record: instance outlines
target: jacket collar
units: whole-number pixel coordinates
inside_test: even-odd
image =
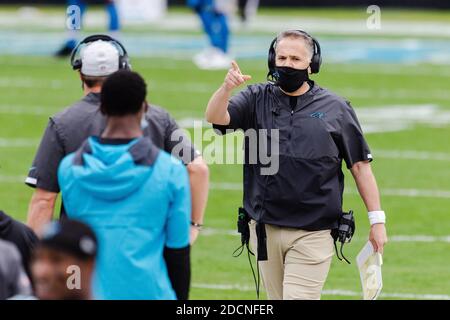
[[[290,97],[281,90],[279,86],[272,85],[274,95],[278,103],[272,105],[272,110],[275,114],[279,114],[279,109],[281,106],[290,107],[290,103],[289,99]],[[299,99],[295,112],[299,106],[302,108],[307,104],[314,100],[315,96],[320,89],[320,88],[313,80],[309,80],[310,90],[303,94],[297,97]]]

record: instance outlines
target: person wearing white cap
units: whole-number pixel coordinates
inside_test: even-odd
[[[85,47],[81,52],[81,58],[83,62],[81,69],[81,74],[86,76],[101,77],[107,76],[113,73],[119,69],[119,53],[116,47],[110,43],[102,40],[98,40]]]
[[[60,190],[57,177],[57,170],[60,163],[66,155],[77,150],[89,136],[100,136],[106,125],[106,117],[99,111],[101,86],[109,75],[120,69],[131,69],[126,50],[120,42],[106,35],[93,35],[83,40],[73,51],[71,61],[73,69],[78,70],[81,78],[84,97],[79,101],[50,118],[46,129],[25,182],[29,186],[35,189],[29,204],[27,224],[38,234],[43,226],[52,219],[57,197]],[[192,198],[191,202],[192,208],[190,237],[191,235],[191,245],[196,239],[202,226],[208,196],[209,170],[199,151],[195,147],[168,112],[160,107],[151,104],[142,120],[144,136],[149,137],[156,146],[180,159],[186,165],[189,175]],[[61,216],[66,216],[63,202],[60,211]],[[171,137],[176,136],[176,140]]]

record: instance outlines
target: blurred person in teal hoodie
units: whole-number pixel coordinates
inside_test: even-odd
[[[58,170],[58,178],[66,211],[69,218],[81,220],[90,225],[96,233],[99,241],[99,251],[97,265],[94,272],[93,295],[97,299],[187,299],[190,280],[189,235],[191,208],[189,183],[187,171],[182,162],[154,146],[150,139],[144,139],[140,122],[148,107],[145,100],[147,92],[145,81],[135,72],[120,70],[108,77],[102,88],[100,110],[107,118],[107,126],[100,137],[89,137],[77,151],[64,158]]]

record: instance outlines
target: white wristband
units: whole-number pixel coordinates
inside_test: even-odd
[[[370,211],[369,213],[368,211],[369,222],[370,220],[370,225],[376,224],[379,223],[385,223],[386,220],[385,213],[384,211]]]

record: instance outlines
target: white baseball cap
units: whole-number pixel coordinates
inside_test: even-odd
[[[80,55],[82,63],[81,72],[83,75],[90,76],[107,76],[113,73],[119,69],[119,51],[114,45],[107,41],[99,40],[88,44],[81,50]]]

